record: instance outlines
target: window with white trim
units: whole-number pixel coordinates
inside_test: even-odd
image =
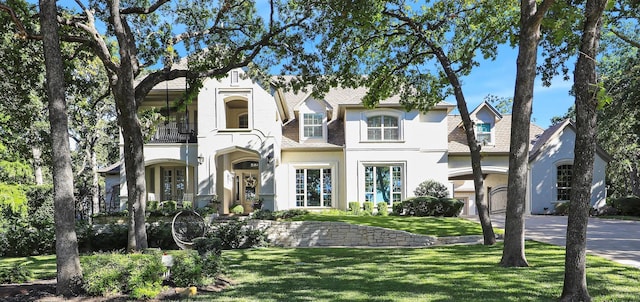
[[[320,113],[303,113],[303,136],[306,138],[323,138],[323,126],[324,114]]]
[[[365,201],[372,202],[375,204],[382,202],[392,205],[393,202],[398,202],[402,200],[403,174],[402,166],[396,165],[365,165]]]
[[[399,140],[400,136],[398,118],[394,116],[384,115],[379,115],[377,116],[372,116],[367,118],[367,139],[374,141],[390,141]]]
[[[476,138],[478,142],[485,145],[488,144],[492,143],[491,130],[491,124],[489,123],[476,123]]]
[[[331,168],[304,168],[302,169],[296,169],[295,177],[296,189],[296,207],[332,207],[332,172]]]
[[[562,201],[566,201],[570,200],[572,175],[573,165],[569,164],[557,165],[557,200]]]

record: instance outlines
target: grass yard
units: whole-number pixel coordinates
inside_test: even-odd
[[[441,237],[450,236],[477,235],[482,235],[482,230],[479,224],[463,218],[453,217],[423,217],[401,216],[367,216],[345,215],[337,215],[317,213],[311,213],[306,215],[294,217],[292,220],[298,221],[337,221],[360,225],[373,226],[406,231],[412,233]],[[496,233],[503,233],[503,230],[495,229]]]
[[[401,249],[304,248],[300,249],[265,248],[261,249],[223,251],[226,275],[238,284],[219,293],[198,294],[192,300],[207,301],[438,301],[555,301],[561,292],[563,280],[564,248],[528,241],[526,252],[531,268],[502,268],[497,265],[502,253],[502,244],[490,247],[479,245],[442,246],[433,248]],[[587,274],[589,290],[594,301],[637,301],[640,296],[640,270],[623,266],[602,258],[589,256]],[[18,258],[0,258],[0,267],[5,267],[17,262],[26,262],[37,278],[55,278],[55,255]]]
[[[24,264],[32,273],[34,279],[51,279],[56,277],[56,259],[55,255],[46,255],[44,256],[16,257],[14,258],[4,258],[0,257],[0,269],[11,268],[15,263]]]
[[[555,301],[561,293],[563,281],[564,248],[533,242],[527,242],[527,257],[532,267],[526,268],[502,268],[497,265],[502,255],[502,244],[490,247],[480,245],[409,249],[328,249],[318,248],[296,249],[261,249],[228,251],[224,252],[227,275],[239,283],[235,286],[220,293],[197,296],[197,300],[236,301]],[[588,257],[587,274],[589,289],[594,301],[637,301],[640,296],[640,270],[619,265],[599,257]]]

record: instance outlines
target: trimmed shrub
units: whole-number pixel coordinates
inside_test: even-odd
[[[18,257],[39,255],[52,254],[55,252],[55,227],[53,223],[49,224],[40,225],[28,218],[14,218],[7,221],[0,235],[0,256],[5,257]]]
[[[210,237],[200,237],[193,240],[193,244],[192,248],[196,251],[202,256],[208,253],[220,254],[222,247],[222,239],[215,237],[208,236]]]
[[[27,281],[32,278],[32,273],[25,265],[25,263],[14,263],[13,266],[0,268],[0,284],[19,283],[23,283]]]
[[[171,222],[155,222],[147,225],[148,246],[152,248],[159,248],[163,250],[173,250],[178,249],[178,247],[173,239],[171,227]]]
[[[620,214],[623,215],[636,216],[640,216],[640,197],[634,196],[628,196],[620,198],[613,200],[613,207],[619,210]]]
[[[353,201],[348,203],[348,208],[349,212],[353,213],[354,214],[359,214],[360,212],[360,203],[357,201]]]
[[[147,210],[151,212],[153,211],[157,211],[159,206],[159,201],[155,200],[151,200],[147,202]]]
[[[183,253],[180,253],[173,256],[174,264],[171,268],[171,279],[178,287],[198,286],[203,284],[203,270],[200,256],[194,251],[187,250]]]
[[[193,209],[193,202],[191,201],[183,201],[182,204],[183,208],[186,209]]]
[[[205,236],[209,238],[216,238],[220,240],[220,249],[230,249],[247,248],[265,246],[267,245],[266,233],[260,229],[254,229],[247,227],[247,221],[245,220],[232,219],[225,222],[221,222],[211,226],[210,230]]]
[[[402,202],[401,213],[411,216],[437,216],[454,217],[458,216],[464,205],[463,201],[451,198],[438,198],[427,196],[420,197],[416,197],[408,199]],[[394,204],[394,212],[396,211],[396,207]]]
[[[309,211],[304,209],[289,209],[291,210],[286,210],[273,212],[274,215],[276,219],[290,219],[299,216],[301,216],[309,214]]]
[[[363,205],[363,212],[371,215],[373,212],[373,207],[374,203],[372,202],[364,202]]]
[[[443,184],[439,182],[432,180],[427,180],[418,185],[418,186],[414,191],[415,197],[429,196],[437,198],[444,198],[448,196],[448,188]]]
[[[399,216],[404,214],[404,205],[403,207],[404,202],[393,202],[392,209],[392,214],[395,215]]]
[[[239,215],[244,213],[244,207],[242,205],[238,204],[238,205],[233,206],[230,208],[230,212],[234,214]]]
[[[177,202],[175,201],[165,201],[160,203],[162,211],[163,212],[168,213],[172,213],[176,212],[177,208]]]
[[[273,212],[267,209],[261,209],[253,212],[251,218],[255,219],[264,220],[275,220],[275,216],[274,216]]]
[[[198,286],[213,283],[222,270],[222,260],[220,256],[214,253],[206,253],[203,255],[199,255],[196,251],[188,250],[174,254],[174,264],[171,269],[171,279],[178,287]]]
[[[377,205],[377,215],[382,216],[388,216],[388,204],[385,202],[379,202]]]
[[[97,254],[80,258],[84,277],[84,283],[83,287],[88,294],[98,296],[107,296],[120,293],[126,294],[135,299],[152,298],[158,295],[162,290],[162,283],[161,276],[166,270],[162,264],[160,256],[156,254],[129,254],[108,253],[104,254]]]

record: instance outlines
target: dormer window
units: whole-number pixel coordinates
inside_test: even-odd
[[[324,115],[321,113],[303,113],[303,136],[306,138],[323,138],[323,125]]]
[[[399,139],[399,129],[398,118],[393,116],[383,115],[373,116],[367,118],[367,139],[373,141],[393,141]]]
[[[478,142],[484,145],[490,144],[492,143],[491,128],[491,124],[489,123],[476,123],[476,138]]]

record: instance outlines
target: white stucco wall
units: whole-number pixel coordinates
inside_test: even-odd
[[[548,142],[540,154],[534,161],[530,163],[531,171],[531,214],[540,214],[549,211],[553,211],[555,203],[557,203],[557,166],[563,164],[573,164],[575,140],[575,133],[571,127],[565,127],[560,134]],[[605,177],[606,161],[596,154],[594,164],[594,174],[591,192],[592,195],[591,200],[592,205],[604,203],[606,191]]]
[[[295,192],[296,178],[295,170],[299,168],[332,168],[333,182],[332,188],[333,192],[332,208],[347,209],[346,197],[347,185],[345,176],[344,155],[343,151],[312,151],[306,150],[294,151],[288,150],[283,152],[282,157],[282,162],[276,169],[276,179],[278,180],[276,185],[277,193],[277,197],[276,210],[280,210],[296,208],[296,199]]]
[[[402,193],[403,198],[414,196],[413,191],[422,182],[429,179],[438,181],[446,185],[448,181],[447,164],[447,123],[445,110],[434,110],[424,114],[414,111],[408,112],[392,109],[381,108],[373,110],[359,109],[348,109],[345,113],[345,129],[346,143],[345,160],[347,189],[346,202],[355,201],[365,202],[364,181],[364,165],[390,164],[402,166],[404,175]],[[398,115],[401,135],[399,141],[379,141],[375,142],[367,141],[366,132],[366,118],[371,114]]]

